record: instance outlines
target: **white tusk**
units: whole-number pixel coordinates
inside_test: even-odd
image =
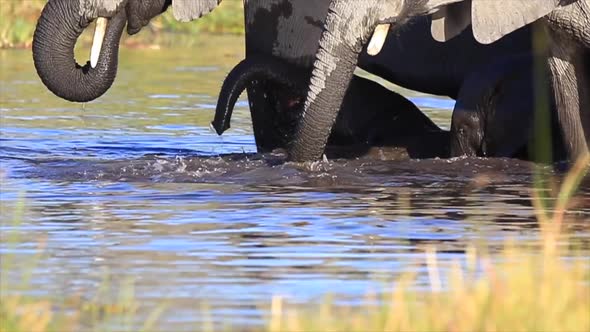
[[[108,21],[107,18],[99,17],[96,21],[96,26],[95,31],[90,57],[90,63],[92,68],[95,68],[98,62],[101,49],[105,35]]]
[[[379,54],[385,42],[388,32],[390,28],[390,24],[379,24],[376,28],[370,41],[367,48],[367,53],[372,56]]]

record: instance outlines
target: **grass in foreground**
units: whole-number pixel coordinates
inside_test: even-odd
[[[536,242],[526,243],[506,242],[498,254],[490,255],[479,245],[468,248],[463,268],[458,261],[451,268],[445,279],[448,283],[443,290],[439,265],[434,247],[427,249],[424,255],[430,282],[430,291],[421,292],[414,290],[415,276],[407,273],[394,282],[393,291],[377,300],[385,305],[370,305],[376,302],[375,296],[368,296],[366,305],[356,308],[336,306],[327,300],[315,306],[305,308],[289,306],[279,297],[275,297],[272,302],[268,327],[269,331],[502,331],[590,331],[590,265],[587,252],[573,247],[563,231],[564,215],[576,189],[588,172],[590,156],[586,156],[577,163],[563,181],[550,214],[540,198],[535,193],[534,201],[541,232]]]
[[[479,253],[473,248],[469,250],[468,259],[473,265],[474,272],[466,275],[457,262],[447,277],[450,282],[448,290],[441,290],[435,251],[426,253],[431,282],[431,292],[418,292],[412,289],[414,280],[412,275],[407,275],[396,281],[393,292],[381,298],[382,306],[367,304],[357,308],[338,307],[327,301],[311,308],[285,306],[280,297],[274,298],[268,328],[272,331],[459,331],[590,331],[590,295],[588,263],[583,261],[582,253],[555,250],[542,243],[540,251],[533,246],[520,246],[513,243],[507,243],[499,256],[494,256],[495,263],[486,253]],[[575,256],[575,263],[565,261],[561,255]],[[480,275],[475,273],[476,265],[481,268]],[[368,296],[369,303],[375,301]]]
[[[244,28],[243,3],[239,0],[226,0],[221,2],[220,6],[211,13],[198,20],[186,23],[179,22],[174,19],[171,9],[151,22],[139,35],[142,41],[146,43],[152,42],[155,37],[163,33],[182,33],[186,34],[205,33],[222,33],[243,34]],[[0,48],[27,48],[31,46],[37,20],[47,0],[0,0]]]
[[[273,332],[277,331],[590,331],[590,272],[587,251],[577,248],[568,242],[568,235],[563,231],[564,213],[576,188],[589,169],[590,156],[577,164],[561,183],[556,205],[552,207],[550,215],[538,198],[534,199],[541,231],[537,241],[526,243],[506,242],[499,254],[489,255],[481,244],[475,244],[467,249],[464,265],[454,264],[447,276],[443,274],[433,246],[424,252],[430,285],[430,291],[416,291],[414,274],[406,274],[394,282],[393,291],[379,298],[368,294],[366,304],[356,307],[346,307],[335,305],[328,296],[316,306],[289,306],[281,297],[274,297],[267,313],[268,323],[261,329]],[[2,287],[0,294],[0,331],[10,332],[77,331],[83,329],[104,331],[115,325],[117,330],[139,331],[152,329],[160,317],[167,314],[163,306],[154,310],[147,320],[138,326],[133,323],[138,304],[133,300],[133,284],[126,285],[122,294],[105,305],[105,299],[83,300],[60,299],[56,300],[29,298],[17,295],[6,296],[8,287],[6,275],[13,266],[9,255],[2,258]],[[18,244],[18,233],[10,233],[9,243]],[[21,289],[27,289],[27,272],[25,268],[23,275]],[[194,327],[198,330],[214,330],[210,325]],[[124,324],[112,325],[112,322],[128,322]],[[99,295],[109,293],[98,290]],[[20,214],[14,213],[17,220]]]

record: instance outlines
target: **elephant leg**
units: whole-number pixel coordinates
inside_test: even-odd
[[[579,65],[584,66],[577,73],[577,77],[579,82],[581,82],[579,86],[579,95],[585,96],[581,102],[580,115],[582,119],[582,124],[584,129],[587,147],[590,152],[590,49],[586,49],[581,59],[586,59]]]
[[[545,20],[550,35],[549,61],[557,106],[559,120],[566,144],[569,159],[573,161],[589,153],[590,141],[590,1],[575,1],[570,4],[554,10]]]
[[[573,161],[588,153],[588,143],[590,139],[590,117],[588,109],[590,105],[590,75],[588,71],[588,52],[568,38],[568,36],[558,31],[550,30],[551,38],[549,64],[557,111],[562,133],[569,158]]]

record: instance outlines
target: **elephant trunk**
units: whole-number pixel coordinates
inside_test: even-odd
[[[303,96],[307,80],[307,76],[303,75],[297,68],[271,56],[257,55],[247,57],[232,69],[224,81],[220,93],[212,126],[219,135],[230,128],[230,122],[234,107],[237,100],[248,84],[254,81],[266,81],[284,88],[291,89]]]
[[[93,100],[99,97],[109,89],[115,78],[117,69],[119,42],[126,23],[126,15],[124,7],[113,17],[109,21],[97,64],[93,69],[89,62],[83,66],[77,64],[74,57],[74,47],[78,38],[88,24],[79,14],[79,0],[51,0],[46,4],[38,21],[33,40],[33,57],[35,66],[39,76],[48,89],[61,98],[75,102],[85,102]]]
[[[322,157],[329,137],[358,61],[358,56],[363,46],[368,40],[377,24],[376,17],[373,24],[364,20],[357,12],[365,12],[365,8],[357,7],[370,5],[371,1],[357,1],[335,0],[331,5],[320,41],[301,120],[298,127],[295,138],[290,150],[290,159],[297,162],[318,160]]]

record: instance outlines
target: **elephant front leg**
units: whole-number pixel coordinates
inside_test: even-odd
[[[588,144],[590,137],[590,117],[588,109],[590,105],[590,94],[587,51],[579,46],[565,35],[555,31],[551,31],[552,42],[550,51],[549,64],[555,100],[558,112],[558,117],[563,136],[566,149],[569,159],[573,161],[589,153]]]

